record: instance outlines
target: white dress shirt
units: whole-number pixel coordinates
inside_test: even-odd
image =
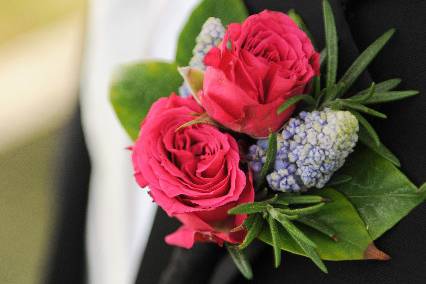
[[[108,98],[109,87],[112,73],[120,64],[147,59],[173,60],[175,52],[178,34],[198,0],[92,0],[89,9],[88,33],[83,68],[81,103],[83,127],[92,165],[86,234],[88,254],[89,283],[100,284],[129,284],[134,282],[152,226],[156,208],[145,190],[139,189],[134,180],[130,152],[124,149],[132,143],[117,120]]]

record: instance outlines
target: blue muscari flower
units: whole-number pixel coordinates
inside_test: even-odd
[[[348,111],[337,111],[326,109],[322,111],[302,112],[295,118],[290,119],[282,131],[277,138],[277,154],[273,171],[266,178],[269,185],[273,190],[288,192],[295,192],[304,191],[312,187],[323,188],[333,174],[344,164],[346,158],[352,151],[357,142],[358,138],[357,132],[359,128],[357,119]],[[264,163],[266,158],[266,153],[268,146],[268,139],[259,140],[249,148],[248,158],[250,161],[250,165],[256,175],[258,174]]]
[[[209,17],[203,25],[200,33],[196,39],[196,44],[193,50],[193,56],[190,61],[189,66],[192,67],[197,68],[204,71],[206,68],[204,64],[204,57],[212,47],[219,45],[223,38],[225,33],[225,28],[221,22],[220,18]],[[182,97],[186,97],[190,95],[189,87],[184,83],[179,89],[179,93]]]
[[[204,64],[204,59],[205,55],[209,52],[212,47],[219,45],[223,38],[225,33],[225,29],[219,18],[209,17],[203,25],[200,33],[196,39],[196,44],[193,50],[193,56],[190,61],[189,66],[203,70],[207,69]]]

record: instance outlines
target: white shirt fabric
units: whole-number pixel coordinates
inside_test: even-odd
[[[138,188],[134,180],[129,151],[124,149],[132,143],[116,118],[108,98],[109,87],[112,74],[120,64],[147,59],[173,60],[175,52],[178,34],[199,0],[92,0],[89,9],[89,26],[83,68],[81,103],[83,127],[92,165],[89,193],[88,216],[86,232],[88,257],[88,269],[89,283],[100,284],[129,284],[134,283],[151,229],[156,209],[146,191]]]

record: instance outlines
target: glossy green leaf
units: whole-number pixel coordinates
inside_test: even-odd
[[[312,218],[324,224],[334,230],[339,241],[336,242],[320,232],[307,226],[301,227],[302,231],[317,245],[317,251],[320,257],[325,260],[353,260],[369,258],[375,254],[370,252],[378,252],[372,243],[372,239],[368,233],[364,224],[357,211],[344,195],[333,189],[321,189],[318,194],[330,200],[319,212],[309,216]],[[306,254],[287,232],[279,226],[281,249],[294,253],[307,256]],[[271,236],[269,230],[264,229],[258,238],[265,242],[271,244]]]
[[[171,92],[176,91],[183,81],[178,72],[175,64],[163,62],[158,62],[152,61],[126,65],[120,68],[113,79],[110,91],[110,99],[114,109],[121,123],[132,139],[136,139],[140,129],[140,124],[143,119],[154,102],[161,97],[169,96]]]
[[[311,105],[315,104],[315,101],[313,97],[309,95],[305,94],[300,95],[294,96],[285,101],[277,110],[277,114],[280,114],[286,110],[291,106],[303,100],[304,101],[309,104]]]
[[[360,55],[348,69],[342,77],[339,82],[344,83],[344,87],[340,90],[337,96],[338,97],[346,92],[353,84],[359,76],[368,66],[394,34],[395,30],[391,29],[385,33],[381,36],[362,52]]]
[[[364,128],[360,128],[358,136],[359,136],[359,141],[372,150],[377,154],[383,158],[389,161],[395,165],[395,166],[400,167],[400,163],[398,158],[382,143],[377,144],[377,142],[372,138],[370,133]]]
[[[425,200],[426,196],[426,192],[419,192],[416,186],[410,182],[406,176],[395,167],[392,163],[365,147],[358,147],[355,152],[350,157],[343,169],[339,173],[352,175],[352,180],[345,184],[336,188],[347,197],[356,208],[365,223],[372,238],[376,239],[393,226],[409,213],[415,207]]]
[[[220,18],[224,26],[234,22],[241,22],[249,15],[242,0],[203,0],[193,11],[179,36],[176,54],[176,61],[179,66],[187,66],[192,56],[192,51],[195,45],[197,37],[201,30],[202,26],[209,17],[213,17]]]
[[[326,70],[326,87],[328,88],[334,85],[336,81],[337,70],[338,62],[338,42],[335,22],[333,13],[332,9],[328,0],[323,0],[323,11],[325,34],[325,41],[327,53],[327,57],[326,59],[327,63]]]
[[[299,222],[316,230],[322,233],[335,241],[337,241],[338,240],[335,231],[324,223],[321,222],[316,219],[309,216],[304,216],[294,220],[298,222]]]
[[[253,274],[251,266],[247,258],[243,252],[243,251],[238,248],[237,246],[229,245],[227,243],[226,247],[230,255],[236,266],[244,277],[247,279],[251,279],[253,278]]]
[[[327,187],[332,187],[336,185],[343,184],[350,181],[352,178],[351,176],[343,175],[339,175],[335,174],[327,184]]]

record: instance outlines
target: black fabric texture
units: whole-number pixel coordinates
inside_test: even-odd
[[[171,247],[166,244],[164,240],[165,236],[173,232],[179,225],[177,221],[167,216],[165,212],[158,207],[153,225],[143,257],[140,270],[138,274],[136,283],[158,283],[162,273],[167,265],[172,253]]]

